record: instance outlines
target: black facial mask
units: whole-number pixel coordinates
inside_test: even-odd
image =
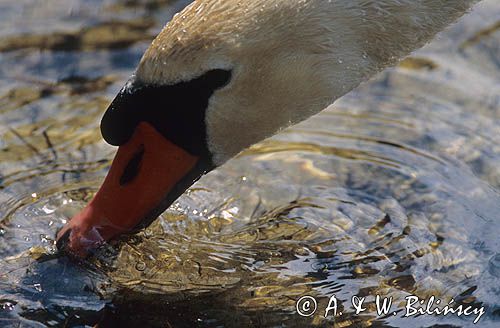
[[[133,134],[137,125],[141,122],[146,122],[150,124],[167,139],[193,155],[203,157],[210,156],[208,149],[206,132],[205,115],[209,100],[213,92],[229,83],[231,76],[231,71],[217,69],[209,71],[197,78],[172,85],[145,85],[132,78],[113,100],[101,121],[101,132],[106,142],[112,145],[119,146],[127,142]]]

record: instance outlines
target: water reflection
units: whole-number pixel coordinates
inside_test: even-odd
[[[488,0],[432,44],[344,98],[319,115],[243,152],[240,156],[202,179],[148,228],[104,247],[85,263],[76,263],[56,253],[53,239],[57,230],[92,197],[107,171],[114,149],[102,142],[97,125],[105,107],[135,66],[150,37],[183,2],[155,1],[71,1],[73,23],[67,23],[64,11],[25,12],[26,27],[0,32],[0,76],[0,220],[0,321],[3,325],[48,326],[100,324],[186,327],[249,326],[325,326],[335,321],[338,326],[430,326],[436,323],[469,326],[472,318],[422,316],[410,319],[401,316],[376,317],[374,295],[392,296],[399,305],[409,293],[424,297],[432,295],[461,304],[486,305],[487,315],[480,325],[495,327],[499,319],[499,226],[500,148],[498,144],[498,82],[500,42],[497,19],[500,7]],[[325,319],[319,315],[304,319],[296,314],[295,301],[305,295],[315,296],[324,310],[332,293],[341,301],[341,316]],[[106,43],[110,16],[129,32],[137,20],[155,23],[143,26],[119,47]],[[366,297],[369,311],[357,316],[348,304],[352,295]],[[43,40],[67,36],[78,41],[64,51]],[[52,21],[43,33],[38,33],[39,21]]]

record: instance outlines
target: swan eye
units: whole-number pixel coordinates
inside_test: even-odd
[[[101,122],[101,131],[104,138],[111,145],[119,146],[127,142],[134,132],[139,122],[148,122],[167,139],[194,155],[209,155],[206,140],[205,114],[209,100],[214,92],[228,84],[231,78],[232,72],[228,70],[213,69],[194,79],[171,85],[142,84],[132,78],[115,98],[107,110]]]

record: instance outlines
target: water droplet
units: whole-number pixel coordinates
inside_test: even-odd
[[[135,266],[135,269],[142,272],[143,271],[146,269],[146,263],[141,261],[138,261]]]
[[[46,214],[53,214],[51,213],[55,212],[55,208],[50,208],[49,206],[45,205],[44,205],[42,209]]]
[[[42,292],[43,290],[41,284],[37,283],[32,286],[36,289],[34,290],[37,290],[38,292]]]
[[[15,304],[11,302],[7,301],[0,303],[0,309],[7,311],[13,311],[15,308]]]
[[[53,239],[52,243],[44,248],[46,253],[49,255],[55,255],[58,251],[56,244],[56,243]]]

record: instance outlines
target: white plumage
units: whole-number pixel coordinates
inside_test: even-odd
[[[189,80],[215,68],[233,69],[233,76],[230,83],[211,97],[206,116],[208,143],[216,164],[221,164],[248,146],[276,133],[279,129],[298,122],[318,112],[374,74],[420,47],[446,26],[466,12],[476,0],[199,0],[193,2],[169,22],[145,54],[136,73],[136,78],[143,82],[155,84],[169,84]]]

